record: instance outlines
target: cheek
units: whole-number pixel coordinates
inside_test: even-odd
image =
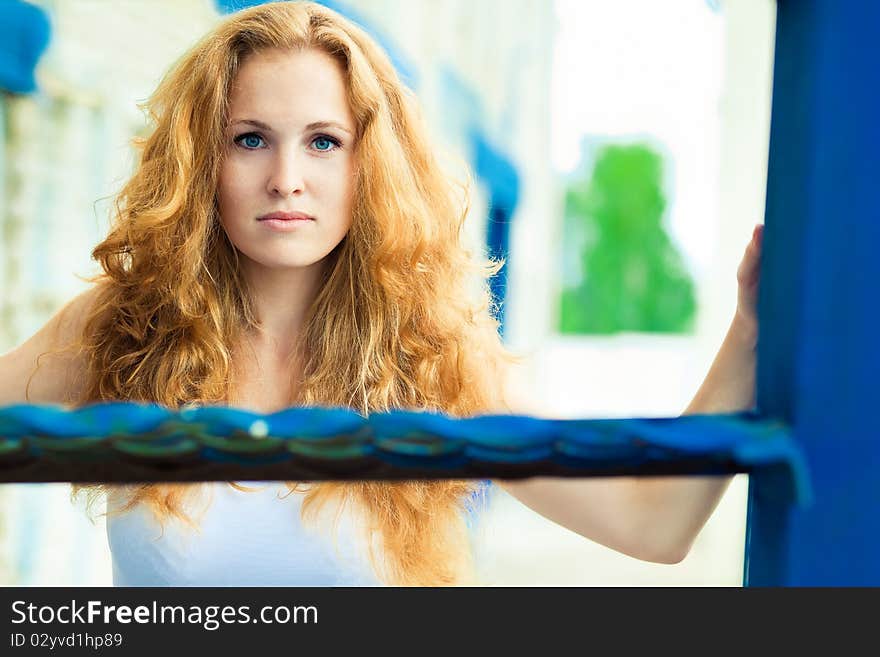
[[[335,200],[336,206],[336,211],[335,213],[338,218],[338,227],[340,232],[344,235],[350,230],[353,222],[355,200],[354,189],[349,179],[342,178],[336,181],[336,189],[337,191]]]
[[[245,199],[246,181],[238,167],[225,163],[221,170],[218,180],[218,189],[217,198],[221,219],[224,223],[234,218],[241,208]]]
[[[355,173],[352,166],[339,174],[334,182],[333,186],[337,193],[336,197],[341,211],[345,216],[345,220],[348,225],[351,223],[354,207],[356,187]]]

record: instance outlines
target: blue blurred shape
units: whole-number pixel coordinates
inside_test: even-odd
[[[34,72],[37,64],[50,39],[50,23],[48,17],[40,8],[20,0],[5,0],[0,3],[0,26],[3,36],[0,40],[0,88],[16,93],[27,93],[35,91],[37,87]]]
[[[473,155],[473,164],[477,177],[485,184],[489,191],[489,203],[486,236],[487,251],[492,258],[510,260],[510,248],[511,224],[518,203],[520,182],[519,175],[512,161],[506,157],[490,143],[484,132],[474,129],[471,133],[470,138]],[[497,304],[495,315],[501,326],[502,334],[505,327],[505,307],[504,303],[507,293],[507,276],[508,268],[506,262],[504,267],[490,279],[489,284],[493,299]]]
[[[484,132],[473,130],[470,136],[471,144],[474,155],[474,164],[477,176],[486,183],[490,190],[492,207],[502,209],[509,219],[518,205],[520,189],[520,177],[512,161],[499,150],[491,144]]]
[[[485,128],[485,114],[478,94],[451,68],[443,67],[441,73],[445,128],[452,134],[466,134],[472,164],[476,177],[487,187],[489,200],[486,237],[487,251],[491,258],[509,261],[511,221],[519,201],[520,187],[520,177],[513,161],[492,142]],[[492,297],[496,305],[494,313],[501,326],[502,334],[505,327],[505,301],[507,285],[507,264],[489,282]]]

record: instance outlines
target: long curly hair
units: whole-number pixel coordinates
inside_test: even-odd
[[[258,6],[230,15],[177,62],[145,105],[156,128],[137,143],[142,153],[135,171],[117,198],[111,231],[92,253],[102,267],[80,345],[88,362],[81,404],[117,399],[153,402],[172,408],[194,403],[226,403],[234,380],[231,344],[257,324],[235,251],[220,225],[216,197],[230,87],[245,57],[266,49],[319,49],[341,64],[357,129],[357,177],[351,230],[330,256],[323,284],[309,311],[297,345],[304,367],[293,404],[347,407],[364,414],[392,409],[436,410],[459,417],[502,410],[501,379],[504,364],[514,359],[501,343],[486,282],[502,265],[470,253],[460,241],[470,187],[445,174],[436,158],[412,92],[401,83],[387,55],[364,31],[329,9],[310,2],[278,2]],[[370,557],[379,577],[390,584],[417,585],[457,584],[472,581],[472,560],[465,519],[466,503],[478,486],[468,481],[409,481],[401,482],[323,482],[310,487],[303,500],[303,519],[313,518],[330,502],[357,510],[365,518]],[[181,506],[197,485],[150,484],[125,487],[129,494],[122,511],[144,502],[162,519],[191,520]],[[110,490],[106,485],[86,486],[91,500]]]

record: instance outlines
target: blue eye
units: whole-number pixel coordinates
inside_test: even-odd
[[[236,138],[235,142],[248,149],[259,149],[263,143],[263,138],[259,135],[255,133],[247,133]]]
[[[335,140],[325,136],[319,136],[314,139],[312,143],[315,149],[322,152],[326,152],[332,150],[334,146],[340,145]]]

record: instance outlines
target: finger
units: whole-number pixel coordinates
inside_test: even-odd
[[[752,243],[759,247],[761,246],[763,238],[763,232],[764,228],[763,224],[756,224],[753,230],[752,239]]]
[[[760,273],[760,261],[761,245],[763,229],[763,225],[756,225],[753,231],[752,239],[747,246],[743,257],[737,272],[737,277],[738,281],[741,285],[750,286],[757,284]]]
[[[746,246],[744,259],[753,259],[758,257],[761,251],[763,235],[763,226],[759,224],[753,229],[752,238]]]

